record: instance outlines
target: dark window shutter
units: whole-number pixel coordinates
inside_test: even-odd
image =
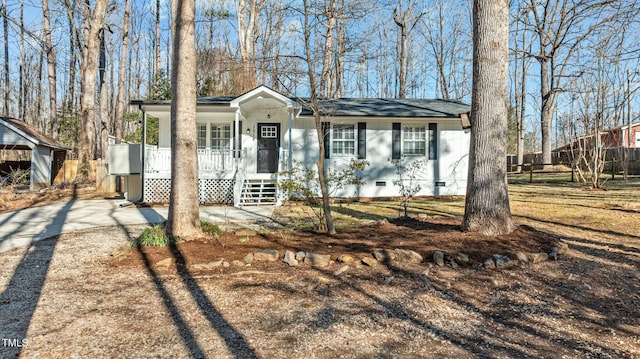
[[[329,157],[330,159],[330,122],[321,122],[323,138],[324,148],[324,158],[328,159]]]
[[[358,158],[361,159],[366,159],[366,123],[364,122],[359,122],[358,125]]]
[[[401,157],[401,123],[392,123],[392,159],[400,159]]]
[[[429,156],[428,159],[433,160],[437,160],[438,158],[438,145],[437,128],[437,124],[435,123],[429,123],[429,138],[428,136],[429,142],[429,148],[428,152]]]

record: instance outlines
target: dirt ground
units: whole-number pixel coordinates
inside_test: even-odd
[[[305,231],[260,229],[253,233],[225,234],[219,237],[180,243],[175,247],[132,249],[127,244],[141,232],[144,226],[112,227],[61,235],[26,248],[0,254],[0,338],[17,341],[0,344],[0,357],[90,357],[335,358],[399,358],[639,358],[640,354],[640,207],[635,189],[593,194],[573,187],[538,186],[534,197],[530,185],[513,188],[513,210],[520,228],[509,236],[489,237],[459,232],[461,200],[453,199],[415,203],[423,215],[410,219],[371,224],[398,209],[389,204],[355,204],[335,209],[342,224],[356,216],[360,220],[341,228],[335,237]],[[255,262],[251,265],[195,269],[194,265],[223,259],[231,263],[258,249],[288,250],[330,254],[333,261],[328,267],[317,268],[302,264],[293,268],[282,262]],[[522,264],[510,270],[483,269],[479,264],[494,253],[514,257],[516,252],[548,252],[561,241],[571,248],[556,261]],[[424,263],[386,262],[373,267],[352,263],[343,273],[336,272],[345,265],[334,261],[342,253],[361,258],[378,249],[411,248],[426,257]],[[434,265],[432,257],[436,249],[452,255],[462,251],[470,256],[470,265],[456,267]],[[276,215],[283,218],[293,209],[281,208]],[[158,263],[169,258],[174,262],[167,267]]]

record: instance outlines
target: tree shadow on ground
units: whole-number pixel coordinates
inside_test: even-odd
[[[28,344],[27,333],[41,295],[52,258],[53,258],[59,235],[49,238],[33,242],[17,266],[9,283],[0,296],[0,339],[15,340],[9,345],[3,344],[0,348],[0,357],[7,358],[19,357],[22,351],[22,340],[26,339]],[[77,193],[74,188],[72,198],[67,202],[45,228],[43,233],[59,233],[71,208],[77,200]]]
[[[169,246],[170,251],[174,259],[178,275],[188,290],[191,296],[212,327],[224,341],[231,354],[237,358],[257,358],[256,354],[247,342],[242,334],[233,327],[224,317],[210,300],[202,289],[197,283],[187,269],[185,259],[177,247]],[[193,330],[179,312],[176,305],[162,279],[153,267],[147,255],[138,246],[138,251],[143,261],[146,270],[163,301],[164,306],[170,314],[172,320],[192,357],[197,358],[202,358],[211,356],[199,344]],[[125,225],[119,226],[124,230],[131,242],[133,238]],[[157,214],[140,211],[149,220]]]

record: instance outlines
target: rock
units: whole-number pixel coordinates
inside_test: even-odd
[[[238,260],[234,260],[230,263],[234,266],[245,266],[245,263],[242,261]]]
[[[223,261],[222,264],[222,266],[226,268],[230,267],[230,263],[226,261]]]
[[[396,260],[403,262],[420,263],[423,261],[423,257],[418,253],[412,250],[402,249],[395,249],[394,252],[396,256]]]
[[[166,258],[157,262],[156,265],[159,268],[168,268],[172,266],[173,266],[174,260],[175,259],[168,257],[170,258]]]
[[[495,269],[496,267],[496,265],[493,259],[492,258],[488,258],[490,259],[485,260],[483,264],[484,268],[489,269]]]
[[[249,253],[243,258],[243,262],[246,264],[251,264],[253,262],[254,258],[254,254],[253,253]]]
[[[550,259],[557,260],[558,258],[558,254],[559,248],[557,247],[553,247],[551,253],[550,251],[549,257]]]
[[[384,249],[386,250],[375,250],[373,253],[374,258],[379,262],[387,262],[395,259],[396,258],[396,254],[392,251],[388,250]]]
[[[253,253],[253,260],[256,261],[268,261],[273,262],[278,260],[279,258],[279,251],[274,249],[272,250],[259,250]]]
[[[351,255],[347,254],[341,254],[337,259],[338,262],[347,264],[352,263],[355,259]]]
[[[532,253],[528,254],[528,256],[529,262],[534,263],[539,263],[548,260],[548,254],[546,253],[541,253],[543,252],[539,253]]]
[[[459,265],[458,264],[453,258],[452,256],[449,261],[448,259],[448,264],[450,267],[455,269],[458,268]]]
[[[469,261],[469,257],[467,254],[460,252],[456,255],[456,256],[455,260],[460,264],[467,264]]]
[[[290,266],[296,266],[298,265],[298,261],[295,257],[295,254],[291,251],[286,250],[283,260],[283,262],[289,265]]]
[[[349,269],[349,266],[347,265],[345,265],[341,267],[341,268],[337,270],[333,273],[335,276],[339,275],[343,273]]]
[[[246,229],[242,229],[234,231],[234,235],[238,236],[239,237],[245,237],[256,236],[257,234],[257,232],[252,230]]]
[[[369,257],[365,257],[361,259],[362,263],[370,267],[375,267],[378,263],[378,262],[375,258]]]
[[[433,254],[433,261],[439,266],[444,266],[444,253],[440,251],[435,251]]]
[[[306,255],[307,254],[303,251],[298,251],[295,256],[295,259],[299,261],[303,261]]]
[[[529,260],[526,254],[522,252],[517,252],[516,255],[516,257],[518,261],[523,263],[527,263]]]
[[[563,255],[569,252],[569,246],[567,243],[563,242],[560,242],[557,244],[558,250],[559,248],[558,253],[559,255]]]
[[[206,263],[201,263],[195,264],[191,267],[195,270],[209,270],[222,266],[224,261],[222,260],[215,260],[217,261],[213,261]]]
[[[306,255],[304,259],[304,263],[309,264],[313,266],[320,267],[325,267],[329,265],[330,259],[330,255],[326,255],[313,253],[306,253]]]
[[[507,256],[496,254],[493,255],[493,260],[497,269],[509,269],[515,267],[518,263],[513,261]]]

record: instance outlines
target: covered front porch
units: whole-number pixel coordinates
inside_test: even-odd
[[[200,198],[200,203],[223,203],[238,206],[278,203],[276,184],[278,174],[291,166],[291,130],[293,118],[300,113],[302,107],[294,101],[266,87],[261,86],[243,95],[233,98],[199,98],[196,116],[197,146]],[[168,202],[171,185],[171,123],[170,115],[171,105],[169,101],[134,101],[143,112],[143,134],[146,138],[146,124],[148,116],[158,118],[158,144],[142,146],[143,164],[142,182],[143,186],[143,201],[148,202]]]

